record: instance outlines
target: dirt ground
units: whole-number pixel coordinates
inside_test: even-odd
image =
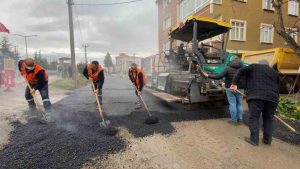
[[[142,139],[138,138],[132,138],[126,130],[122,130],[120,135],[128,141],[128,148],[123,152],[109,155],[103,166],[109,169],[123,168],[126,169],[142,169],[155,168],[176,169],[205,168],[209,169],[214,168],[284,168],[295,169],[299,167],[300,163],[300,148],[295,146],[290,145],[279,140],[275,139],[272,146],[266,146],[262,144],[258,147],[254,147],[244,142],[243,138],[248,131],[247,126],[233,126],[227,123],[225,118],[218,120],[210,120],[191,122],[187,122],[171,123],[176,128],[176,132],[168,136],[163,136],[159,134],[155,134]]]
[[[271,146],[261,144],[256,148],[246,143],[243,138],[249,134],[248,127],[244,125],[234,126],[228,123],[228,115],[224,110],[214,107],[191,110],[185,107],[168,105],[146,92],[144,93],[145,99],[151,111],[160,119],[160,123],[149,126],[143,123],[146,115],[144,111],[133,111],[135,96],[126,79],[121,79],[117,77],[106,77],[106,84],[112,84],[104,87],[104,110],[114,126],[120,129],[119,133],[115,136],[104,136],[98,126],[98,115],[93,96],[88,86],[70,93],[52,88],[51,94],[56,114],[57,123],[42,126],[34,122],[26,121],[23,112],[28,108],[23,97],[23,86],[9,93],[5,93],[5,98],[1,90],[0,95],[1,102],[0,129],[0,168],[83,168],[132,169],[181,169],[202,168],[206,169],[219,168],[271,168],[281,168],[298,169],[300,165],[300,146],[287,143],[275,138]]]

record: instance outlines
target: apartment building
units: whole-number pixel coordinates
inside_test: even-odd
[[[169,30],[185,20],[188,16],[194,15],[208,17],[232,23],[232,28],[229,33],[227,44],[227,50],[241,53],[247,51],[253,51],[279,47],[287,47],[284,41],[275,31],[273,24],[277,22],[277,15],[272,5],[272,0],[157,0],[156,3],[158,7],[159,43],[159,51],[168,50],[170,45],[168,36]],[[300,28],[300,22],[296,22],[299,18],[299,2],[296,0],[288,0],[288,2],[283,5],[283,16],[285,23],[286,29],[296,30]],[[221,42],[222,37],[216,37],[209,40],[209,43],[216,45]],[[292,36],[299,45],[300,39],[298,39],[299,33],[291,33]],[[173,44],[173,47],[178,46],[179,42]]]
[[[132,63],[135,63],[139,65],[137,66],[141,66],[141,58],[134,56],[130,56],[124,53],[120,53],[119,56],[116,56],[116,62],[115,71],[116,73],[120,73],[126,75],[128,73],[128,69]]]

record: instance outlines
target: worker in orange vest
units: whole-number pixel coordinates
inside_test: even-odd
[[[85,68],[84,67],[83,74],[88,80],[93,82],[95,87],[95,91],[98,95],[98,97],[101,105],[102,103],[102,89],[104,82],[105,77],[104,76],[104,72],[102,67],[99,63],[98,61],[92,61],[90,65],[89,63]]]
[[[42,98],[43,105],[46,111],[51,109],[51,103],[49,98],[48,87],[48,74],[43,67],[42,67],[36,63],[34,61],[32,58],[28,58],[24,60],[20,60],[18,64],[19,70],[21,72],[22,76],[24,76],[33,90],[31,92],[28,86],[26,88],[25,93],[25,97],[28,103],[30,111],[31,110],[36,110],[36,105],[35,103],[32,95],[35,94],[35,93],[37,89],[40,93]]]
[[[136,87],[137,91],[135,91],[135,94],[138,96],[140,96],[144,86],[145,86],[146,82],[146,77],[141,68],[138,68],[136,63],[132,63],[130,68],[128,72],[129,78],[135,87]],[[139,97],[135,103],[136,105],[135,109],[139,109],[142,108],[141,103]]]

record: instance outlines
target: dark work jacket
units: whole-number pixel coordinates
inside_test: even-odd
[[[45,87],[45,85],[48,85],[48,81],[45,78],[44,74],[45,70],[40,70],[36,75],[36,77],[38,81],[38,83],[34,85],[31,85],[32,88],[36,90],[37,90],[41,89]],[[21,67],[24,62],[24,60],[20,60],[18,63],[18,67],[20,72],[21,72]],[[34,73],[34,70],[30,70],[26,69],[26,71],[28,74],[33,73]]]
[[[99,84],[97,86],[98,89],[102,89],[103,87],[104,81],[105,79],[103,69],[98,75],[98,79],[100,79],[95,83]],[[88,69],[86,65],[83,71],[83,75],[88,79],[89,79],[88,73]],[[95,73],[95,71],[92,71],[92,73]]]
[[[212,79],[217,79],[217,80],[221,79],[225,77],[225,86],[226,88],[230,88],[233,79],[238,70],[242,68],[243,66],[242,62],[238,59],[236,60],[231,61],[228,65],[221,73],[217,74],[209,74],[209,76],[208,77]],[[238,84],[238,88],[240,89],[244,89],[245,87],[245,86],[242,81]]]
[[[247,101],[254,99],[269,101],[273,102],[278,103],[279,97],[279,78],[278,73],[267,65],[257,64],[252,64],[247,67],[240,69],[233,79],[233,84],[235,85],[238,83],[242,76],[246,76],[247,80],[246,79],[247,92],[248,96],[247,97]]]

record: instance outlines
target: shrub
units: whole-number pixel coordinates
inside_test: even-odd
[[[296,119],[300,119],[300,102],[296,100],[285,98],[280,98],[280,101],[277,108],[276,113],[277,114],[283,115],[287,117]]]

